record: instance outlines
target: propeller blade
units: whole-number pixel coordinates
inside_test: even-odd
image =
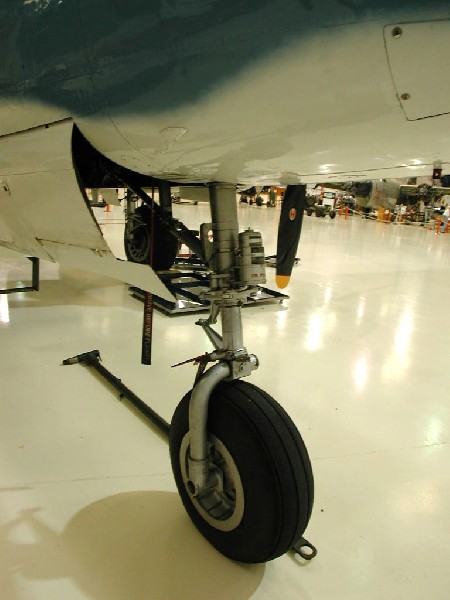
[[[278,231],[276,270],[276,283],[279,288],[284,288],[288,285],[296,256],[297,248],[300,236],[306,200],[306,185],[289,185],[286,190],[282,206]]]

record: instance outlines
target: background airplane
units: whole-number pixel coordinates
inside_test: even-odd
[[[450,187],[445,187],[438,185],[431,185],[425,182],[420,184],[406,183],[397,179],[380,179],[382,180],[364,181],[352,181],[341,183],[328,183],[327,187],[333,189],[339,190],[353,196],[355,200],[356,205],[363,208],[376,208],[383,207],[393,211],[398,204],[410,204],[415,203],[421,200],[427,205],[432,204],[437,201],[444,195],[450,194]]]

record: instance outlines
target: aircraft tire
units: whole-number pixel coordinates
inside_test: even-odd
[[[219,384],[210,395],[208,416],[208,439],[211,446],[211,463],[222,473],[223,487],[197,498],[192,495],[188,487],[189,411],[190,392],[183,397],[172,418],[169,443],[173,473],[184,506],[193,523],[206,539],[220,552],[231,559],[247,563],[259,563],[274,559],[289,550],[304,532],[312,511],[314,488],[312,469],[306,448],[297,429],[283,408],[265,392],[249,383],[236,380]]]
[[[151,211],[149,206],[145,205],[140,205],[135,212],[134,222],[128,223],[125,228],[124,237],[124,248],[128,261],[144,264],[150,264],[150,250],[151,246],[150,241]],[[179,244],[177,239],[171,234],[156,217],[153,224],[153,248],[152,267],[156,270],[169,270],[175,262]],[[129,232],[131,227],[133,231],[133,238],[131,238]]]

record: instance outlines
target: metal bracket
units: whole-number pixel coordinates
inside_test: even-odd
[[[223,350],[223,341],[222,336],[213,329],[210,325],[210,319],[200,319],[194,324],[201,326],[210,341],[216,350]]]
[[[299,555],[305,560],[312,560],[317,554],[317,549],[309,542],[305,538],[301,537],[292,547],[292,549],[295,553]]]

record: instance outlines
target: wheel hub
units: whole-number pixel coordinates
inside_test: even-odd
[[[130,221],[127,225],[127,236],[126,240],[129,253],[133,261],[139,263],[143,261],[148,255],[150,244],[149,232],[146,226],[139,217],[134,216],[130,217]]]
[[[180,449],[180,465],[184,484],[196,509],[207,523],[216,529],[223,531],[231,531],[237,527],[241,521],[244,513],[244,491],[237,467],[230,453],[219,439],[210,434],[208,440],[209,471],[210,475],[207,486],[199,495],[194,495],[189,476],[189,431],[184,437]]]

